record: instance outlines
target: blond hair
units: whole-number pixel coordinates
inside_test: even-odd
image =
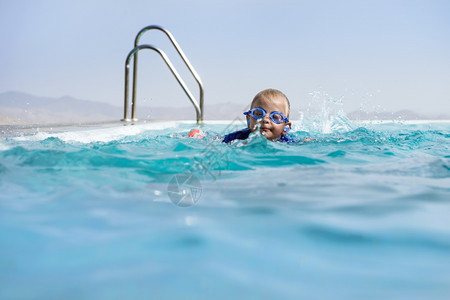
[[[287,106],[287,117],[289,117],[290,109],[290,103],[286,95],[282,92],[276,89],[265,89],[267,90],[260,91],[254,98],[251,104],[251,107],[253,107],[253,104],[259,99],[267,99],[280,98],[285,99]]]

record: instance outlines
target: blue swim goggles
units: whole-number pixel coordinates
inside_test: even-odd
[[[253,118],[257,120],[261,119],[265,117],[267,113],[263,108],[258,107],[250,110],[246,112],[244,112],[244,115],[249,115]],[[271,112],[269,116],[272,121],[277,124],[279,124],[285,122],[289,122],[289,120],[287,117],[286,118],[282,112],[274,111],[272,112]]]

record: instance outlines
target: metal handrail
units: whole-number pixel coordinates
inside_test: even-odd
[[[132,104],[132,114],[131,119],[128,119],[128,92],[125,93],[125,98],[124,121],[133,121],[137,120],[135,117],[136,101],[137,69],[138,52],[142,49],[151,49],[159,53],[168,66],[175,77],[180,84],[194,106],[197,116],[197,122],[199,123],[203,122],[204,102],[204,92],[202,83],[200,77],[170,32],[158,25],[152,25],[145,27],[139,31],[135,39],[134,48],[128,55],[126,63],[126,73],[128,72],[129,66],[129,59],[134,56],[133,77]],[[177,72],[164,52],[150,45],[142,45],[143,47],[139,48],[139,41],[142,35],[146,32],[154,29],[159,30],[165,33],[191,73],[199,86],[199,104],[195,99]],[[128,88],[128,78],[126,78],[126,91]]]
[[[174,67],[167,55],[161,50],[151,45],[141,45],[134,48],[128,55],[126,59],[125,68],[125,81],[124,100],[125,98],[124,107],[124,117],[123,121],[138,121],[135,117],[135,113],[136,107],[135,102],[132,103],[131,119],[128,118],[128,112],[129,76],[130,61],[133,55],[135,59],[138,52],[143,49],[149,49],[153,50],[159,54],[167,65],[174,76],[177,80],[192,103],[193,104],[197,114],[197,122],[200,123],[203,121],[202,116],[202,111],[199,105],[195,100],[194,96],[193,96],[180,76]]]

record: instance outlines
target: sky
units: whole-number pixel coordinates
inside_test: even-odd
[[[125,60],[133,45],[135,36],[142,27],[154,24],[162,26],[172,33],[201,77],[205,88],[205,105],[224,103],[228,102],[247,105],[258,91],[268,88],[281,89],[289,98],[293,109],[304,109],[312,100],[312,94],[328,95],[322,97],[342,100],[344,110],[351,111],[358,109],[384,111],[407,109],[424,113],[450,113],[450,1],[422,0],[381,0],[249,1],[241,0],[213,1],[201,0],[179,1],[175,0],[155,1],[130,0],[109,2],[92,0],[65,1],[61,0],[0,0],[0,92],[19,91],[45,97],[71,96],[80,99],[99,101],[123,107]],[[139,55],[138,104],[173,107],[190,105],[188,99],[159,56],[153,51],[142,51]],[[158,31],[146,33],[141,39],[141,44],[151,44],[165,51],[198,99],[198,87],[164,35]]]

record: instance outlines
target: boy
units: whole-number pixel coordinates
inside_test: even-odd
[[[291,123],[288,118],[289,117],[290,105],[288,98],[280,91],[275,89],[267,89],[258,93],[254,98],[251,104],[251,109],[245,113],[247,121],[247,128],[226,135],[222,142],[229,143],[237,139],[242,140],[247,139],[250,133],[255,131],[258,127],[257,125],[259,122],[259,130],[261,134],[265,136],[268,140],[284,142],[290,143],[294,142],[292,138],[288,137],[287,134],[291,127]]]

